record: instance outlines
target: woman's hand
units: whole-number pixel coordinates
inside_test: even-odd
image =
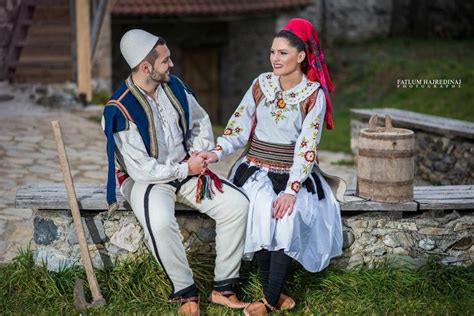
[[[284,194],[280,196],[273,202],[272,207],[272,214],[273,218],[279,219],[283,218],[287,212],[289,216],[293,211],[293,208],[295,203],[296,197],[290,194]]]
[[[216,154],[212,152],[200,151],[197,155],[202,158],[209,164],[209,163],[213,163],[217,161],[218,159]]]

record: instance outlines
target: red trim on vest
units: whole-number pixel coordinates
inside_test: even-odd
[[[126,89],[122,94],[117,100],[117,101],[121,101],[129,91],[129,89]]]
[[[119,107],[129,121],[134,122],[131,116],[125,106],[120,102],[116,100],[110,100],[108,104],[113,104]]]
[[[116,168],[115,171],[116,177],[120,187],[122,184],[129,176],[128,174]]]
[[[304,101],[303,107],[303,111],[305,115],[306,116],[312,109],[315,105],[317,96],[319,91],[319,88],[318,88]]]

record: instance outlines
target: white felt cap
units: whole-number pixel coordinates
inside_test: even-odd
[[[151,51],[157,42],[159,37],[140,29],[133,29],[126,32],[122,37],[120,44],[120,49],[123,56],[131,68],[136,67]]]

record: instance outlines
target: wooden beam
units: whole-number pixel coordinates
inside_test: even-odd
[[[369,212],[373,211],[384,212],[394,212],[390,214],[396,217],[403,212],[415,212],[421,210],[474,210],[474,185],[460,185],[458,186],[422,186],[414,188],[414,201],[402,203],[386,203],[370,201],[353,201],[340,204],[341,211],[348,212]],[[29,208],[47,210],[62,210],[69,209],[66,190],[64,184],[58,183],[40,183],[36,184],[30,184],[17,188],[16,199],[16,208]],[[80,209],[89,211],[98,210],[106,210],[105,200],[106,190],[105,185],[93,184],[76,184],[75,189]],[[120,210],[127,210],[129,207],[117,187],[117,200]],[[440,198],[434,199],[430,196],[426,196],[426,192],[445,192],[440,194]],[[190,208],[177,203],[176,210],[190,210]],[[355,191],[353,188],[346,191],[346,196],[350,197],[354,195]],[[459,192],[463,192],[463,198],[457,198]]]
[[[360,120],[368,120],[373,113],[377,114],[380,120],[384,119],[386,114],[390,115],[394,126],[397,127],[424,131],[445,136],[452,136],[461,137],[469,139],[474,139],[474,123],[472,122],[419,113],[405,110],[389,108],[375,108],[371,109],[350,109],[351,117]]]
[[[89,0],[75,0],[75,7],[76,35],[77,77],[77,90],[78,96],[82,101],[87,103],[92,100],[91,72],[90,37],[90,9]]]

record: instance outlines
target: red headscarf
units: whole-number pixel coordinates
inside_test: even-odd
[[[309,66],[305,73],[305,74],[309,80],[319,82],[325,94],[326,100],[326,105],[325,122],[328,129],[333,129],[332,110],[332,104],[328,93],[333,91],[334,87],[329,75],[325,61],[324,54],[322,50],[316,30],[310,22],[304,19],[298,18],[291,19],[281,30],[289,31],[300,39],[304,43],[306,56]]]

